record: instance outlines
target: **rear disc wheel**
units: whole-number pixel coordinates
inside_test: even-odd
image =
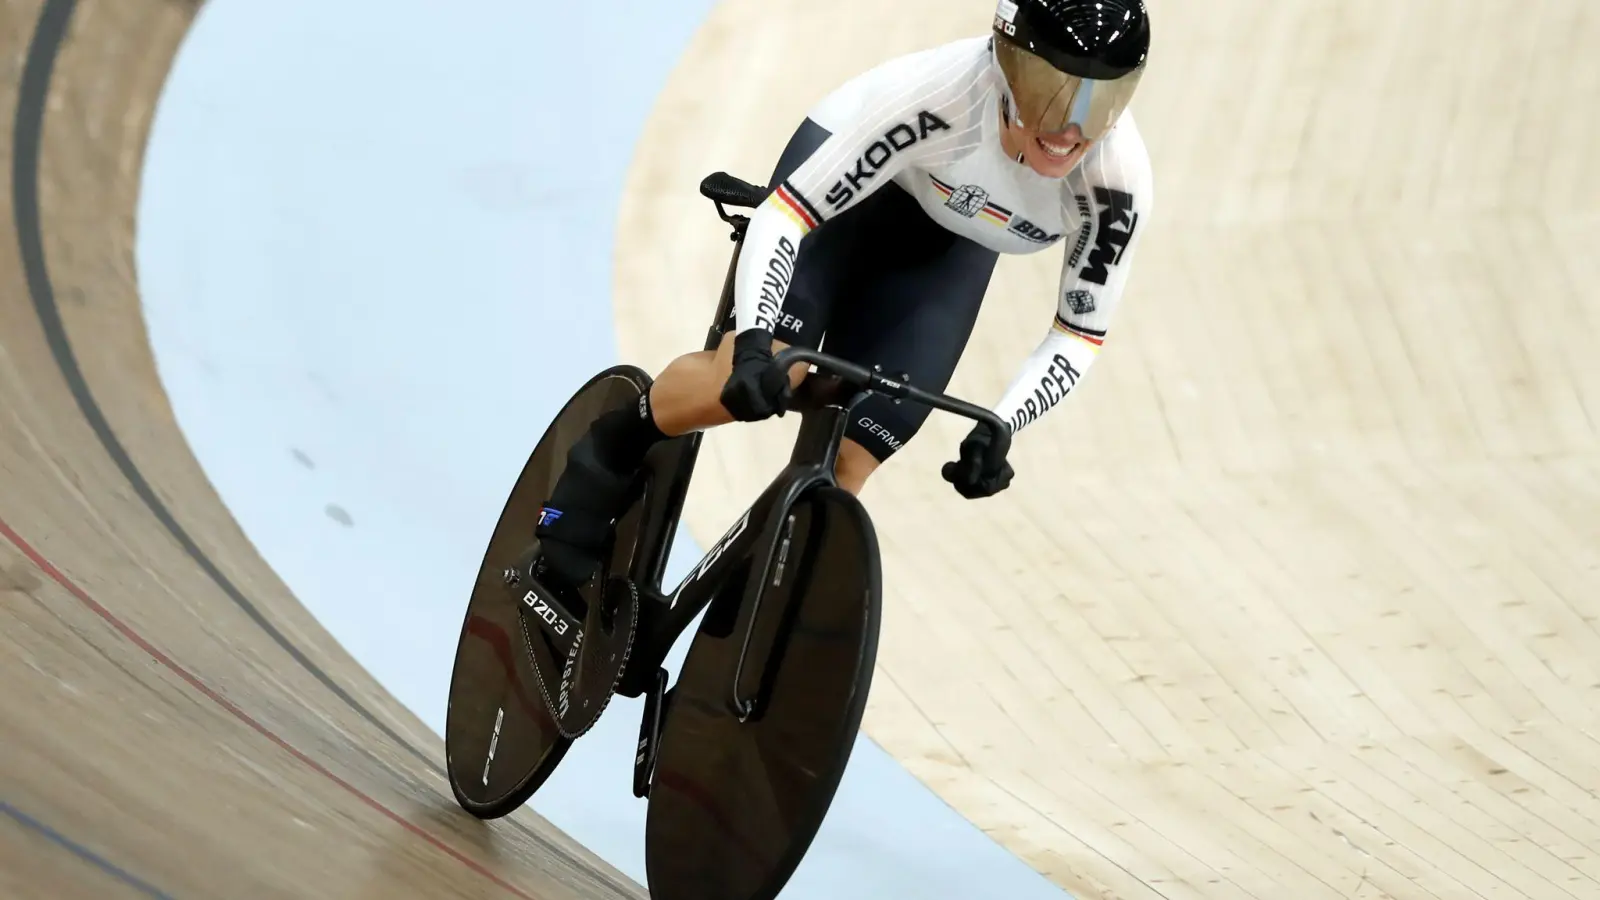
[[[563,737],[534,667],[561,672],[565,660],[543,658],[552,651],[533,626],[525,627],[520,607],[525,590],[508,580],[507,572],[525,566],[535,539],[536,516],[563,469],[569,449],[601,414],[637,401],[650,384],[650,378],[639,368],[623,365],[606,369],[585,383],[554,418],[526,462],[504,506],[481,561],[461,631],[451,681],[445,733],[448,778],[457,801],[467,812],[484,819],[502,817],[522,805],[548,779],[571,745],[572,738]],[[626,571],[615,564],[619,556],[631,560],[633,529],[619,526],[610,571]],[[604,577],[592,579],[582,590],[585,600],[596,609]]]

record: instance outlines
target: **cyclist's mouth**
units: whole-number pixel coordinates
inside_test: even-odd
[[[1073,141],[1069,143],[1053,143],[1042,137],[1037,137],[1037,142],[1045,154],[1055,159],[1066,159],[1072,157],[1083,145],[1083,141]]]

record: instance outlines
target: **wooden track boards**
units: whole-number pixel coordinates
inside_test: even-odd
[[[0,233],[0,560],[0,893],[9,898],[124,897],[640,897],[644,892],[529,811],[488,826],[459,811],[442,776],[443,744],[368,677],[309,616],[258,557],[208,484],[173,421],[144,337],[133,263],[133,218],[144,144],[156,98],[196,4],[171,0],[6,1],[0,4],[0,46],[9,76],[0,83],[0,106],[16,130],[6,145],[5,215]]]

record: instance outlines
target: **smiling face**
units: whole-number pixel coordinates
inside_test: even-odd
[[[1021,162],[1044,178],[1062,178],[1071,172],[1085,156],[1093,144],[1076,124],[1070,126],[1063,132],[1050,134],[1018,125],[1009,120],[1004,123],[1005,136],[1002,144],[1014,160],[1021,153]]]

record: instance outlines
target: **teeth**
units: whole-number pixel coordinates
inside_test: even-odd
[[[1065,158],[1071,155],[1075,151],[1077,147],[1076,143],[1064,146],[1048,144],[1041,139],[1037,141],[1046,154],[1054,158]]]

